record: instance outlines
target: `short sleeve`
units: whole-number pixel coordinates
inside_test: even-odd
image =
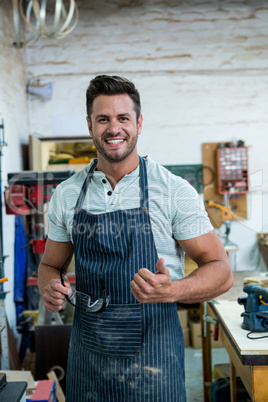
[[[48,232],[48,238],[54,241],[63,242],[67,242],[71,241],[71,236],[67,229],[66,224],[66,217],[64,217],[64,204],[62,199],[61,186],[59,185],[56,189],[50,201],[47,214],[49,231]]]
[[[173,234],[176,240],[185,240],[197,237],[207,233],[213,230],[213,226],[211,224],[201,198],[195,189],[185,180],[179,178],[174,181],[172,199],[172,220]]]

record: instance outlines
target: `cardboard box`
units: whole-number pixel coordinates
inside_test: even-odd
[[[185,276],[187,276],[194,271],[194,270],[198,268],[198,266],[186,253],[185,255],[184,267],[185,271]]]
[[[201,323],[200,321],[194,322],[196,321],[190,321],[190,332],[191,344],[193,348],[197,349],[201,349],[202,347],[201,328]],[[210,334],[211,338],[211,347],[214,348],[219,347],[223,347],[222,341],[219,338],[216,342],[213,338],[214,334],[214,327],[212,324],[211,326]]]
[[[202,347],[201,336],[201,324],[200,322],[190,321],[190,330],[191,346],[196,349],[198,349]]]
[[[200,305],[199,303],[197,304],[191,305],[188,309],[188,321],[200,321]]]
[[[190,345],[190,329],[189,327],[187,328],[183,328],[184,344],[185,347],[189,347]]]
[[[177,307],[177,311],[181,325],[182,329],[187,328],[188,328],[188,310],[186,309],[180,308],[182,307]]]

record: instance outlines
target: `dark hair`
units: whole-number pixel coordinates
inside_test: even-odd
[[[96,97],[100,95],[114,95],[127,94],[132,100],[134,104],[134,107],[138,121],[141,111],[141,107],[140,96],[138,91],[133,83],[127,79],[122,77],[117,76],[99,75],[90,81],[90,84],[86,92],[86,100],[87,114],[89,118],[91,118],[92,108],[93,102]]]

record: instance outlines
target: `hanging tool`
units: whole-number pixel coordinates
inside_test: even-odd
[[[224,244],[225,248],[228,248],[228,250],[233,249],[237,249],[238,247],[237,245],[229,240],[229,237],[231,229],[231,222],[233,218],[232,215],[230,208],[226,205],[217,201],[209,200],[205,200],[205,205],[208,207],[214,207],[220,210],[222,214],[221,216],[226,228],[225,235],[226,236]]]
[[[249,295],[247,296],[238,298],[238,303],[244,306],[245,311],[241,315],[243,318],[242,328],[250,331],[259,332],[263,332],[268,331],[268,289],[263,288],[258,284],[251,283],[244,286],[243,291]]]
[[[25,38],[25,40],[21,38],[21,34],[24,30],[21,26],[21,21],[18,0],[12,0],[13,22],[14,33],[12,39],[10,39],[10,35],[9,34],[7,38],[2,35],[0,35],[0,41],[6,45],[10,47],[14,47],[20,49],[21,47],[31,43],[37,39],[39,34],[39,24],[37,20],[36,26],[32,32],[31,33],[27,40]],[[11,1],[3,0],[1,0],[0,3],[0,8],[4,2],[11,3]]]
[[[10,39],[0,34],[0,41],[10,47],[21,48],[31,44],[39,38],[61,39],[73,31],[78,22],[79,16],[79,11],[75,0],[69,0],[69,5],[66,10],[66,0],[55,0],[55,7],[53,24],[49,29],[47,25],[49,19],[47,0],[31,0],[27,2],[23,0],[0,0],[0,8],[5,1],[8,3],[12,2],[14,38]],[[24,21],[29,30],[27,38],[22,34],[25,30],[25,26],[20,23]]]
[[[47,25],[47,20],[50,18],[47,18],[47,0],[40,0],[42,1],[33,0],[29,1],[25,12],[22,5],[23,1],[20,0],[20,8],[21,16],[28,26],[31,32],[38,31],[39,36],[41,37],[57,39],[62,39],[71,32],[72,32],[76,25],[79,17],[79,13],[77,5],[74,0],[69,0],[69,9],[66,10],[65,6],[68,1],[64,0],[56,0],[55,5],[54,19],[53,26],[49,29]],[[36,20],[36,24],[35,27],[32,23],[32,20]]]

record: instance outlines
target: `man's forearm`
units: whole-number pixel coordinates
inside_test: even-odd
[[[60,271],[57,269],[47,265],[41,262],[38,269],[38,286],[40,295],[43,296],[45,292],[45,287],[49,284],[52,279],[60,279]]]
[[[66,273],[68,268],[69,263],[65,263],[71,260],[73,253],[73,246],[71,242],[57,242],[47,239],[45,251],[43,258],[38,269],[38,286],[40,295],[44,298],[44,306],[51,312],[57,312],[62,308],[66,298],[66,295],[71,295],[71,287],[69,283],[65,281],[64,285],[61,284],[60,273],[61,266],[64,266],[64,273]]]
[[[70,298],[71,292],[72,294],[70,283],[65,281],[64,285],[61,284],[60,275],[59,269],[41,263],[39,267],[38,284],[40,294],[44,299],[44,304],[47,310],[53,313],[61,310],[63,306],[66,299],[67,294]]]
[[[203,264],[187,277],[179,280],[171,281],[169,269],[164,264],[164,259],[160,258],[156,264],[157,271],[154,273],[145,268],[141,268],[135,275],[131,283],[131,291],[135,298],[141,303],[171,303],[175,302],[192,303],[201,302],[215,297],[227,291],[232,286],[233,280],[228,259],[218,260],[208,262]]]
[[[212,261],[198,268],[188,276],[180,280],[174,281],[172,283],[173,288],[172,293],[174,296],[174,301],[185,303],[196,303],[208,300],[218,296],[229,290],[233,283],[233,277],[229,264],[221,261]]]

